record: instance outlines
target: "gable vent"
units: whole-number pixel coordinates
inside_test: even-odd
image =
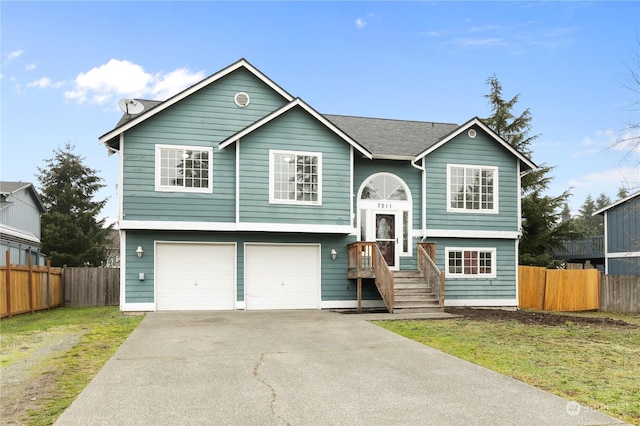
[[[476,130],[474,129],[469,129],[468,134],[469,137],[471,138],[475,138],[477,134]]]
[[[242,107],[243,108],[249,105],[250,101],[250,98],[248,94],[244,92],[239,92],[235,94],[234,99],[235,102],[238,107]]]

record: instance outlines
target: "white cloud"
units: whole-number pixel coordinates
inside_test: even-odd
[[[626,129],[621,135],[612,142],[611,146],[613,150],[626,152],[630,155],[640,155],[640,128]]]
[[[105,64],[93,68],[85,73],[81,73],[75,78],[73,90],[65,92],[65,98],[81,103],[89,102],[99,104],[104,104],[115,98],[126,97],[138,98],[151,97],[155,99],[162,100],[177,93],[185,88],[202,79],[205,75],[202,71],[194,72],[186,68],[181,68],[171,72],[151,74],[145,71],[142,66],[125,60],[112,59]]]
[[[205,77],[205,73],[201,71],[195,73],[187,68],[181,68],[166,74],[157,76],[157,78],[152,87],[151,94],[158,99],[165,99],[176,94],[181,90],[192,85]]]
[[[38,66],[34,63],[32,63],[28,65],[25,68],[26,71],[32,71],[36,69],[37,67]]]
[[[5,59],[7,63],[12,61],[15,59],[16,59],[21,56],[24,52],[23,50],[14,50],[16,51],[12,51],[5,55]]]
[[[610,187],[610,191],[605,191],[609,196],[614,196],[616,189],[622,186],[630,188],[637,188],[640,184],[640,173],[637,167],[622,167],[598,172],[590,173],[575,179],[569,180],[569,186],[575,188],[583,188],[592,189],[594,193],[597,193]]]
[[[355,22],[356,28],[361,29],[362,29],[367,25],[367,21],[362,18],[357,18]]]
[[[53,83],[49,77],[43,77],[26,85],[28,86],[26,87],[35,87],[43,89],[46,88],[59,88],[63,86],[65,82],[61,82],[61,81]]]

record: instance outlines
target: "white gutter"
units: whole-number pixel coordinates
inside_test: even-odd
[[[422,160],[423,165],[421,166],[417,165],[415,157],[411,161],[411,166],[421,171],[422,176],[421,193],[421,224],[422,240],[426,239],[426,170],[424,166],[424,156]]]

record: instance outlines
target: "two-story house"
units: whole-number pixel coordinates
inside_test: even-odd
[[[10,263],[26,265],[30,256],[34,265],[44,265],[45,257],[40,253],[41,243],[41,226],[40,217],[46,210],[40,199],[36,190],[31,183],[2,181],[0,185],[0,250],[2,254],[0,258],[0,265],[6,265],[6,251],[10,252]]]
[[[536,166],[475,117],[462,125],[321,114],[301,99],[293,96],[243,58],[165,101],[128,100],[120,104],[126,112],[115,128],[98,138],[110,151],[119,155],[119,223],[121,246],[121,309],[128,311],[256,309],[311,309],[356,307],[356,281],[347,277],[349,262],[348,247],[359,240],[371,242],[390,271],[417,270],[418,242],[435,243],[436,266],[445,273],[445,306],[517,306],[517,256],[520,231],[520,179]],[[380,296],[375,286],[364,286],[364,306],[381,306]]]

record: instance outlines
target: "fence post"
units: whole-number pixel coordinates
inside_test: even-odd
[[[5,255],[6,259],[6,267],[7,265],[6,274],[6,294],[7,314],[10,319],[12,315],[11,300],[11,271],[10,254],[10,250],[7,250]]]
[[[46,263],[47,271],[47,277],[46,275],[47,283],[47,310],[50,310],[52,302],[52,295],[51,274],[51,266],[50,259],[47,259],[47,265]]]
[[[34,312],[34,306],[33,275],[33,271],[32,258],[30,254],[28,257],[28,270],[29,276],[28,274],[29,299],[29,305],[31,313],[32,315]]]
[[[60,283],[60,293],[61,291],[60,297],[61,305],[62,307],[66,307],[66,288],[67,270],[67,266],[66,264],[62,266],[62,267]]]

